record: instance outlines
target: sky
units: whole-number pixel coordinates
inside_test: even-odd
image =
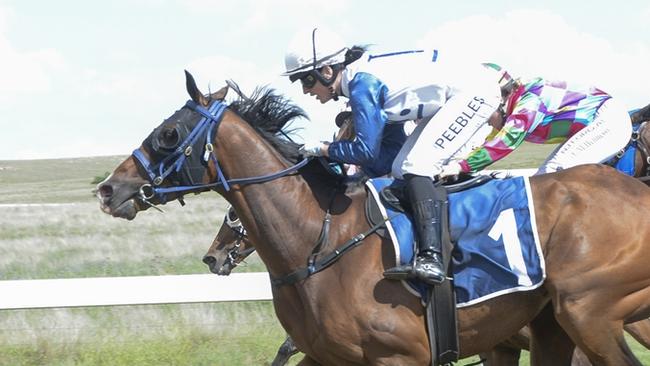
[[[0,0],[0,160],[57,158],[130,154],[153,129],[187,101],[183,70],[190,70],[202,92],[217,91],[229,79],[236,81],[247,94],[257,86],[270,86],[305,109],[311,120],[296,121],[294,127],[301,128],[300,137],[329,139],[334,131],[334,115],[344,108],[344,99],[322,105],[312,97],[303,95],[299,84],[293,84],[280,75],[284,70],[284,53],[291,39],[298,30],[316,26],[331,28],[349,44],[373,44],[385,49],[441,48],[504,65],[515,76],[561,79],[598,86],[621,100],[629,109],[650,104],[650,3],[646,0],[628,0],[621,2],[598,0],[551,1],[503,0],[476,1],[314,0],[56,0]]]

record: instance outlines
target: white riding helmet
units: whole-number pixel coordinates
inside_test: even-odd
[[[286,71],[281,75],[288,76],[308,72],[329,65],[339,64],[344,62],[346,53],[348,49],[342,39],[334,33],[324,28],[312,28],[314,29],[304,30],[296,34],[290,43],[287,51],[285,55],[285,61]]]

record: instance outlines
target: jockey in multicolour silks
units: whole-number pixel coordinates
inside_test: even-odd
[[[497,65],[489,65],[502,73],[504,82],[508,84],[509,95],[505,96],[505,104],[502,108],[502,117],[490,120],[496,132],[481,145],[459,160],[454,160],[444,167],[444,175],[478,171],[508,155],[525,141],[536,143],[561,143],[550,155],[535,174],[554,172],[581,164],[606,162],[627,145],[632,133],[632,124],[628,113],[617,100],[598,88],[575,85],[562,81],[549,81],[538,77],[522,83],[513,79]]]
[[[356,136],[352,141],[306,142],[302,149],[304,155],[325,156],[342,163],[358,165],[372,177],[392,172],[393,177],[405,180],[406,194],[411,204],[418,238],[418,255],[414,265],[396,267],[386,271],[385,276],[392,279],[417,278],[429,284],[437,284],[445,279],[441,239],[441,216],[446,207],[446,190],[434,183],[448,159],[469,144],[476,146],[483,141],[489,132],[488,119],[502,103],[496,71],[479,63],[458,62],[439,50],[413,50],[373,54],[362,47],[348,47],[334,34],[324,29],[319,28],[296,34],[285,56],[286,73],[292,82],[300,79],[304,94],[314,95],[322,104],[342,96],[349,99]],[[406,139],[402,126],[405,121],[419,121],[415,129]]]

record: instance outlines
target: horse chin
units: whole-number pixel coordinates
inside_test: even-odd
[[[224,265],[220,267],[220,268],[212,272],[214,273],[221,276],[229,276],[233,268],[231,265]]]
[[[105,213],[110,215],[114,217],[121,218],[129,220],[133,220],[136,216],[138,211],[140,210],[136,201],[134,198],[128,200],[113,208],[109,206],[101,205],[101,210]]]
[[[226,276],[230,275],[230,272],[232,272],[232,267],[230,266],[222,266],[217,272],[218,275],[221,276]]]

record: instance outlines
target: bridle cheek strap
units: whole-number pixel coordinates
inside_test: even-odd
[[[230,190],[230,186],[224,175],[220,166],[213,147],[212,142],[222,118],[227,105],[221,101],[215,100],[208,109],[189,99],[185,106],[202,115],[202,118],[184,141],[179,146],[175,151],[160,162],[157,166],[153,166],[140,148],[133,151],[132,155],[140,164],[147,174],[154,187],[154,191],[164,202],[166,193],[187,191],[197,187],[191,186],[185,186],[162,189],[158,186],[174,171],[178,172],[186,161],[186,151],[188,147],[193,146],[197,139],[205,133],[206,138],[205,149],[203,158],[206,163],[211,159],[215,167],[218,180],[227,192]]]
[[[203,116],[189,135],[177,149],[154,167],[139,147],[132,154],[146,172],[151,182],[150,193],[142,199],[148,199],[154,196],[158,196],[162,202],[166,202],[166,193],[189,192],[205,189],[212,189],[222,186],[228,192],[233,184],[251,184],[267,182],[290,174],[305,166],[311,160],[311,156],[294,165],[277,172],[260,176],[244,178],[226,179],[218,161],[212,142],[216,137],[216,133],[227,105],[221,101],[215,100],[208,109],[189,99],[185,106],[189,108]],[[160,187],[166,177],[174,170],[179,171],[186,161],[186,150],[206,131],[206,141],[203,159],[207,164],[209,158],[213,161],[217,175],[217,181],[206,184],[182,185],[167,187]]]

